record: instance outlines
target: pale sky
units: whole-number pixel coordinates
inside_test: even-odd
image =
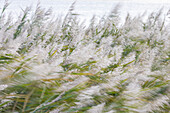
[[[118,1],[123,2],[121,1],[126,2],[136,2],[149,3],[170,3],[170,0],[91,0],[94,1]],[[85,0],[76,0],[79,1],[87,1]],[[89,1],[90,0],[88,0],[88,1]]]
[[[146,2],[153,3],[170,3],[170,0],[124,0],[126,1],[139,2],[143,2],[148,3]],[[120,1],[122,0],[118,0],[116,1]]]

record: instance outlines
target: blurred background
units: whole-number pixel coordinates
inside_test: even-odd
[[[34,9],[39,1],[40,3],[43,8],[52,8],[54,16],[55,15],[65,16],[67,13],[69,9],[69,8],[74,1],[76,1],[75,8],[76,15],[77,14],[79,14],[79,18],[84,19],[88,21],[95,15],[100,18],[101,17],[106,14],[107,14],[118,4],[120,4],[120,16],[124,18],[121,19],[124,19],[128,13],[133,17],[143,13],[146,12],[146,14],[149,14],[151,12],[155,11],[155,12],[163,8],[163,12],[166,14],[170,8],[170,0],[7,0],[11,3],[10,4],[6,12],[12,12],[12,15],[15,17],[19,16],[21,12],[21,10],[28,6],[32,6],[32,9]],[[5,0],[0,0],[0,8],[2,9]],[[124,21],[122,20],[121,20],[122,22]]]

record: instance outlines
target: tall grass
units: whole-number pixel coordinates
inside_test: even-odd
[[[65,18],[51,18],[52,11],[44,9],[38,4],[34,12],[30,14],[31,9],[27,8],[23,10],[22,15],[18,17],[16,21],[8,14],[4,13],[9,3],[6,2],[0,14],[0,113],[16,112],[21,113],[61,113],[82,113],[86,112],[91,113],[100,113],[104,112],[109,113],[166,113],[170,110],[169,105],[169,101],[170,53],[170,23],[163,18],[162,11],[154,12],[148,16],[147,21],[144,21],[143,16],[132,18],[128,14],[124,23],[120,27],[118,6],[109,14],[98,21],[93,17],[89,25],[82,24],[74,12],[74,2]],[[167,12],[166,18],[170,15]]]

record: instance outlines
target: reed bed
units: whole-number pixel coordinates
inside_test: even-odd
[[[129,14],[126,18],[124,23],[120,23],[120,14],[118,6],[113,9],[109,14],[97,21],[95,15],[91,20],[89,24],[85,25],[74,11],[75,2],[72,4],[67,14],[64,18],[60,17],[52,18],[52,10],[48,9],[43,9],[39,3],[34,11],[29,7],[22,11],[20,16],[14,21],[10,14],[6,14],[5,11],[9,4],[6,1],[4,6],[1,10],[0,19],[0,112],[3,113],[86,113],[168,113],[170,109],[169,104],[170,90],[169,86],[170,64],[170,21],[167,21],[170,11],[163,15],[163,10],[151,13],[144,22],[143,15],[132,18]]]

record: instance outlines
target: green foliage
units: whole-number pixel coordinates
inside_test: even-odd
[[[102,112],[131,113],[146,112],[165,113],[169,111],[169,80],[168,80],[170,71],[169,70],[170,65],[169,31],[168,27],[169,23],[165,24],[165,20],[162,21],[161,12],[151,14],[146,22],[144,22],[142,17],[131,19],[129,15],[127,17],[124,24],[119,25],[119,15],[117,7],[107,16],[104,16],[99,22],[93,17],[89,25],[86,26],[78,20],[78,15],[74,11],[74,2],[71,6],[68,13],[64,19],[58,17],[56,20],[51,17],[51,11],[43,9],[38,4],[35,11],[30,15],[30,9],[26,8],[23,12],[22,16],[15,22],[11,22],[9,18],[5,16],[5,11],[8,5],[6,2],[2,9],[0,17],[0,31],[2,34],[0,38],[0,112],[5,113],[15,112],[24,113],[48,113],[54,110],[54,111],[66,113],[84,113],[93,110],[97,112],[98,108]],[[154,106],[146,109],[145,106]],[[98,105],[104,105],[100,109]]]

